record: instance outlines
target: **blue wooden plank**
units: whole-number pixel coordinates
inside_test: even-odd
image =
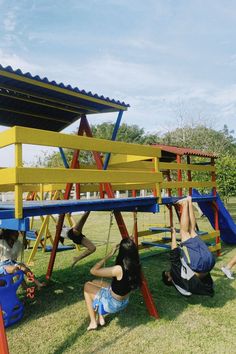
[[[140,242],[143,244],[141,245],[145,245],[153,247],[162,248],[169,249],[172,247],[169,245],[160,243],[159,245],[159,243],[144,241]]]
[[[79,211],[108,211],[112,210],[127,211],[134,211],[151,212],[155,213],[159,211],[159,207],[157,203],[157,198],[153,197],[139,197],[135,198],[116,198],[106,199],[84,200],[72,200],[38,201],[23,201],[23,217],[37,216],[42,215],[61,214],[74,212]],[[14,218],[14,203],[6,202],[0,202],[0,219],[5,219]]]
[[[212,195],[201,195],[203,196],[193,197],[192,196],[192,201],[195,202],[205,202],[209,201],[210,202],[217,199]],[[173,204],[177,202],[177,201],[182,199],[186,197],[163,197],[161,203],[162,204],[164,205],[169,204]]]
[[[75,246],[73,245],[69,246],[71,245],[58,245],[57,249],[57,253],[58,252],[64,251],[71,250],[75,249]],[[52,250],[52,246],[46,246],[45,251],[46,252],[51,252]]]
[[[1,219],[0,222],[0,228],[7,229],[23,231],[28,231],[30,228],[30,223],[29,218],[19,219],[9,218],[11,219]]]

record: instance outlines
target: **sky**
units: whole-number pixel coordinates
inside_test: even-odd
[[[123,122],[130,124],[137,124],[148,132],[164,133],[182,124],[206,124],[219,131],[226,123],[230,130],[236,130],[236,9],[236,1],[232,0],[117,0],[19,0],[0,0],[0,64],[6,66],[10,65],[16,69],[53,80],[125,102],[131,106],[123,116]],[[96,124],[106,121],[115,121],[116,117],[115,113],[89,116],[89,123]],[[26,158],[32,158],[36,150],[28,149]],[[75,123],[65,131],[72,132],[79,125]]]

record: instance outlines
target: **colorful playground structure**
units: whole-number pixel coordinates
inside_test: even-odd
[[[134,237],[139,248],[150,247],[161,247],[168,248],[170,239],[166,235],[173,223],[173,212],[180,218],[180,212],[174,203],[185,195],[192,195],[193,201],[197,203],[212,225],[213,231],[205,232],[198,230],[200,235],[207,243],[212,251],[219,253],[221,248],[220,237],[226,242],[236,243],[236,227],[220,200],[216,190],[216,180],[215,155],[196,150],[179,148],[160,145],[146,146],[115,141],[123,113],[130,106],[123,102],[117,101],[54,82],[49,82],[47,78],[33,77],[29,73],[24,74],[19,70],[13,71],[11,67],[4,68],[0,65],[0,124],[10,128],[0,134],[0,149],[13,145],[15,158],[13,166],[0,168],[0,192],[14,192],[14,202],[0,202],[0,219],[1,227],[28,232],[32,230],[32,217],[39,216],[42,220],[40,234],[36,241],[32,261],[43,234],[48,226],[47,220],[52,217],[57,222],[55,235],[46,277],[49,281],[52,273],[62,228],[67,214],[80,211],[113,211],[121,236],[125,237],[130,236],[121,212],[126,211],[134,213]],[[24,147],[30,145],[59,148],[64,168],[24,167]],[[87,116],[94,113],[118,112],[111,140],[93,138]],[[137,213],[142,212],[157,213],[161,205],[169,211],[169,222],[165,225],[138,233]],[[158,312],[144,276],[141,289],[148,310],[151,316],[158,318]],[[8,352],[1,310],[4,306],[0,299],[0,352],[4,354]],[[94,163],[90,165],[81,164],[79,158],[81,150],[92,152]],[[77,120],[79,124],[77,135],[71,135],[59,132]],[[87,192],[97,192],[99,199],[82,199],[81,194]],[[115,198],[115,192],[121,190],[130,191],[131,197]],[[71,161],[67,161],[64,149],[73,149],[73,157]],[[148,196],[139,197],[141,189],[147,191]],[[75,186],[76,198],[71,198],[73,185]],[[40,198],[26,198],[35,192]],[[205,181],[199,181],[199,174],[206,176]],[[55,197],[44,198],[49,193]],[[57,219],[54,214],[60,215]],[[197,189],[204,192],[199,193]]]

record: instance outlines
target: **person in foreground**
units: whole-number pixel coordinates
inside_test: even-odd
[[[227,278],[232,280],[233,278],[234,280],[234,277],[231,270],[236,263],[236,254],[228,263],[227,265],[222,267],[221,269],[224,274],[225,274]]]
[[[18,271],[18,270],[22,270],[26,276],[31,278],[39,291],[44,285],[45,287],[45,283],[41,283],[38,279],[35,278],[31,270],[23,263],[17,262],[17,258],[18,258],[21,252],[23,245],[19,238],[19,232],[15,230],[7,229],[1,229],[0,232],[0,275],[12,274]],[[27,288],[25,281],[24,280],[22,284],[24,288]]]
[[[73,258],[72,268],[78,261],[88,256],[96,251],[96,247],[86,236],[82,234],[82,230],[85,223],[90,213],[89,211],[84,213],[78,222],[71,228],[67,230],[66,234],[68,238],[72,240],[75,244],[78,244],[83,246],[87,249],[86,250],[78,256]]]
[[[141,268],[138,250],[135,244],[131,238],[125,238],[104,258],[97,263],[91,268],[90,273],[95,276],[105,278],[110,278],[112,279],[111,283],[97,280],[92,282],[86,282],[84,288],[84,295],[86,304],[90,319],[90,322],[87,330],[92,330],[97,329],[98,325],[103,326],[105,325],[105,320],[102,314],[98,312],[98,319],[96,319],[96,311],[101,308],[105,314],[115,313],[124,309],[128,305],[130,292],[138,288],[141,284]],[[114,266],[102,268],[107,260],[113,256],[118,249],[118,254]]]
[[[214,296],[213,282],[210,273],[215,264],[215,259],[204,242],[199,238],[196,232],[196,222],[195,220],[191,197],[188,197],[178,202],[182,208],[180,224],[180,230],[181,242],[179,246],[177,245],[175,229],[172,229],[172,240],[170,256],[170,260],[171,264],[170,271],[163,271],[162,275],[162,279],[165,285],[170,286],[174,285],[175,287],[182,295],[189,296],[192,294]]]

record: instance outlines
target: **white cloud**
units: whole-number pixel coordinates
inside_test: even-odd
[[[39,71],[42,71],[40,66],[36,64],[33,64],[29,61],[23,58],[12,52],[11,54],[10,52],[0,48],[0,64],[3,66],[8,66],[10,65],[15,70],[19,68],[20,69],[24,72],[28,72],[28,71],[34,75],[38,74]]]
[[[4,30],[7,32],[13,32],[15,30],[16,24],[16,14],[14,9],[13,9],[9,11],[8,11],[4,17],[3,22]]]

